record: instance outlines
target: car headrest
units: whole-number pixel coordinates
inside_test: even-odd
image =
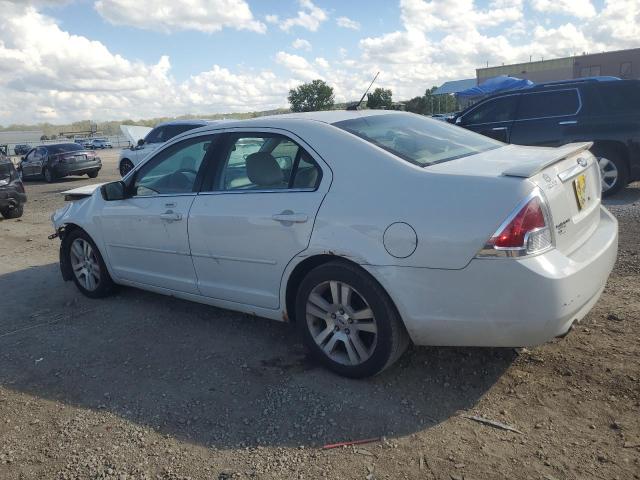
[[[283,182],[283,172],[275,159],[269,152],[256,152],[246,156],[246,169],[249,180],[254,184],[261,187],[268,187],[278,185]]]

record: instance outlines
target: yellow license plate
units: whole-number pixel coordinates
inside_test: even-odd
[[[586,174],[582,174],[573,180],[574,190],[579,211],[583,209],[587,201],[586,182]]]

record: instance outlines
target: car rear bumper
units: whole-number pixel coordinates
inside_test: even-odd
[[[16,187],[12,185],[0,187],[0,208],[4,209],[8,207],[26,203],[27,197],[25,193],[18,191]]]
[[[445,270],[403,267],[381,267],[365,266],[385,287],[394,301],[414,343],[419,345],[512,347],[536,345],[566,333],[576,321],[582,320],[598,300],[616,260],[618,239],[617,220],[602,206],[599,226],[584,244],[568,257],[555,249],[541,255],[522,259],[502,258],[473,260],[462,270]]]
[[[66,163],[57,163],[52,168],[54,173],[57,177],[61,177],[69,175],[83,175],[91,172],[101,170],[102,165],[100,160],[89,160],[89,161]]]

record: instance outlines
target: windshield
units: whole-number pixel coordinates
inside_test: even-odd
[[[394,114],[371,115],[337,122],[332,125],[351,133],[407,161],[423,167],[452,160],[474,154],[501,147],[503,143],[443,122],[429,119],[419,115],[398,113]]]
[[[4,180],[11,177],[12,169],[13,171],[12,163],[7,159],[0,157],[0,180]]]
[[[82,146],[75,143],[68,143],[70,144],[51,145],[47,145],[47,149],[50,155],[55,155],[61,153],[72,151],[76,151],[83,150]]]

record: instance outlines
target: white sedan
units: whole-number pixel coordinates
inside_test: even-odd
[[[269,318],[297,323],[308,348],[321,363],[344,376],[361,377],[376,374],[395,362],[410,342],[418,345],[515,347],[535,345],[564,334],[593,307],[603,290],[617,255],[617,220],[601,205],[599,169],[586,143],[551,149],[506,145],[452,125],[408,113],[381,111],[333,111],[267,117],[207,126],[178,135],[129,173],[122,181],[65,192],[71,202],[51,216],[61,243],[61,267],[64,280],[73,280],[81,292],[90,297],[107,296],[117,283]]]

